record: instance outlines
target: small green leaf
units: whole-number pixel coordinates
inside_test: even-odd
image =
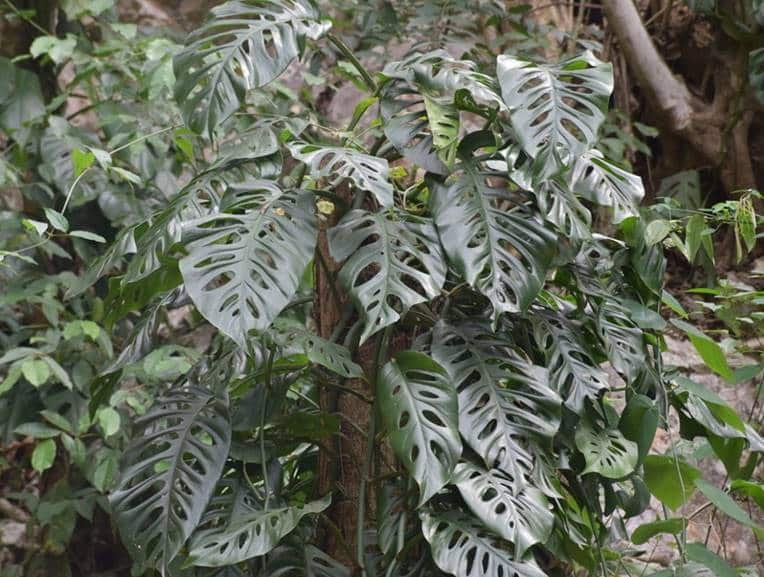
[[[110,171],[116,174],[124,180],[132,184],[139,185],[139,186],[143,184],[143,182],[140,176],[126,169],[115,166],[110,167]]]
[[[671,231],[671,225],[669,221],[658,219],[649,223],[645,231],[645,241],[648,246],[656,244],[663,241],[663,240]]]
[[[63,416],[55,412],[48,410],[43,410],[39,412],[43,418],[55,426],[70,434],[74,434],[74,432],[71,423]]]
[[[696,214],[691,216],[688,220],[686,227],[685,242],[688,260],[693,263],[696,254],[701,246],[702,236],[706,228],[705,218],[701,215]]]
[[[70,232],[70,236],[79,238],[99,243],[107,243],[106,239],[100,235],[87,231],[79,230],[75,230]]]
[[[57,447],[55,442],[51,437],[40,442],[35,448],[31,457],[31,463],[34,470],[41,473],[48,469],[53,465],[57,451]]]
[[[62,232],[67,232],[69,228],[69,224],[68,221],[64,215],[50,208],[45,208],[44,211],[47,219],[53,228]]]
[[[67,389],[72,390],[73,388],[73,384],[67,372],[59,363],[49,356],[46,356],[42,358],[47,364],[55,380],[64,385]]]
[[[27,436],[40,439],[55,437],[60,435],[61,431],[42,423],[36,422],[29,422],[18,426],[14,429],[14,433],[18,435]]]
[[[47,381],[50,376],[50,369],[48,364],[44,360],[36,358],[29,358],[22,363],[21,370],[26,380],[35,387],[39,387]]]
[[[719,345],[711,338],[692,325],[679,319],[672,319],[672,323],[678,328],[686,333],[694,347],[705,363],[710,369],[731,383],[734,379],[734,374],[727,361],[726,355]]]
[[[111,166],[112,161],[112,157],[110,153],[102,149],[97,148],[89,147],[90,152],[91,152],[101,167],[104,170]]]
[[[26,218],[22,220],[22,224],[24,228],[31,231],[34,230],[41,237],[46,231],[49,225],[46,223],[31,219]]]
[[[637,444],[626,439],[620,431],[611,429],[596,431],[588,424],[582,423],[575,433],[575,445],[584,456],[586,463],[586,467],[583,473],[598,473],[605,477],[615,479],[624,477],[634,470],[638,461],[638,448]]]
[[[71,34],[67,34],[66,38],[62,39],[52,35],[42,36],[38,36],[32,43],[29,51],[33,58],[37,58],[45,54],[56,64],[60,64],[72,56],[77,43],[77,38]]]
[[[711,501],[715,507],[739,523],[752,529],[759,538],[764,538],[764,530],[755,523],[749,516],[733,499],[730,495],[722,491],[715,486],[699,478],[694,481],[696,487]]]
[[[723,559],[711,551],[704,544],[695,542],[687,544],[686,549],[686,553],[689,560],[699,563],[710,569],[715,577],[738,577],[736,570],[732,567]]]
[[[0,396],[1,396],[10,390],[18,381],[22,374],[21,365],[19,364],[12,365],[4,379],[0,384]]]
[[[87,450],[81,439],[72,437],[66,434],[62,434],[60,437],[64,447],[69,454],[71,459],[74,464],[81,468],[85,468],[87,457]]]
[[[97,412],[97,420],[104,433],[106,438],[115,434],[119,431],[121,421],[119,413],[113,407],[104,407]]]
[[[98,464],[93,474],[93,485],[98,491],[103,493],[110,489],[113,484],[118,472],[118,462],[116,456],[110,451]]]
[[[760,484],[740,479],[736,479],[731,484],[731,491],[740,492],[746,495],[755,501],[758,506],[762,509],[764,509],[764,487]]]
[[[71,154],[71,157],[74,169],[74,176],[78,177],[92,166],[96,158],[94,152],[78,149],[74,149]]]
[[[636,528],[632,534],[631,540],[635,545],[639,545],[643,544],[656,535],[661,534],[678,534],[685,530],[687,523],[686,518],[671,518],[644,524]]]
[[[676,510],[690,498],[694,491],[693,482],[700,477],[700,472],[695,468],[680,460],[661,455],[648,455],[644,461],[644,480],[653,495],[662,503],[672,510]]]

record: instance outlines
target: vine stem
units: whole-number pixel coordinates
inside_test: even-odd
[[[359,73],[370,91],[375,92],[377,91],[377,86],[375,81],[353,53],[351,49],[338,37],[331,33],[327,35],[328,40],[342,53]]]
[[[376,395],[374,395],[374,401],[372,405],[367,436],[367,445],[365,459],[359,487],[358,500],[356,534],[356,561],[361,570],[361,576],[368,577],[364,556],[364,542],[363,535],[365,519],[367,488],[372,465],[376,432],[377,402]],[[381,365],[387,353],[391,327],[386,327],[378,339],[375,347],[374,362],[369,380],[375,390]]]
[[[141,136],[134,139],[116,148],[112,151],[107,153],[112,157],[115,154],[133,145],[152,137],[175,129],[179,127],[179,125],[175,125],[163,128]],[[61,211],[61,215],[65,214],[73,194],[77,186],[84,176],[92,170],[95,165],[91,165],[80,173],[69,188]]]
[[[37,23],[35,20],[27,16],[17,7],[9,0],[4,0],[5,4],[12,10],[14,14],[22,20],[29,24],[39,32],[46,36],[50,34],[50,32]]]

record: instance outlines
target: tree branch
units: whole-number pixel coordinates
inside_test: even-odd
[[[674,76],[657,50],[650,37],[632,0],[603,0],[603,6],[610,26],[613,30],[629,65],[650,102],[665,116],[670,128],[678,132],[686,131],[691,124],[694,112],[692,98],[684,82]]]

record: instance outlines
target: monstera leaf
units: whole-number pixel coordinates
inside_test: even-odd
[[[546,179],[534,188],[539,209],[545,216],[546,220],[554,224],[558,230],[571,240],[578,240],[591,238],[591,216],[590,212],[570,189],[567,183],[560,177]]]
[[[497,61],[497,72],[503,98],[510,110],[511,120],[517,136],[525,151],[533,158],[539,161],[545,173],[552,173],[569,164],[577,156],[587,151],[595,142],[598,130],[605,117],[609,97],[613,89],[612,66],[598,60],[591,52],[587,52],[554,65],[538,64],[508,55],[499,55]]]
[[[181,106],[187,125],[197,133],[211,133],[243,104],[247,90],[264,86],[278,77],[297,56],[299,42],[302,37],[317,38],[327,30],[328,24],[318,21],[318,13],[307,0],[259,0],[255,2],[232,0],[212,9],[212,18],[188,37],[185,48],[173,59],[176,78],[175,95]]]
[[[481,457],[489,468],[498,466],[514,479],[517,487],[521,487],[533,468],[533,460],[524,445],[530,435],[550,439],[556,434],[559,424],[560,397],[546,385],[546,372],[523,359],[509,348],[508,343],[494,336],[486,324],[479,322],[465,322],[455,327],[440,322],[434,329],[431,350],[433,358],[446,369],[458,393],[459,405],[459,429],[465,440]]]
[[[319,513],[327,508],[331,501],[330,496],[307,504],[303,507],[281,506],[265,509],[256,497],[246,480],[224,480],[201,521],[201,526],[194,534],[189,545],[191,563],[200,566],[213,567],[231,565],[268,553],[278,544],[280,540],[293,530],[305,515]]]
[[[458,429],[458,409],[456,392],[448,381],[445,371],[436,363],[424,354],[411,351],[404,351],[399,353],[382,368],[378,381],[377,391],[382,419],[389,434],[393,450],[420,486],[420,503],[424,503],[448,483],[461,453],[462,447]]]
[[[491,530],[514,545],[516,558],[522,558],[526,550],[534,544],[546,542],[550,535],[554,524],[554,518],[549,508],[549,504],[543,493],[534,487],[526,486],[519,489],[513,479],[498,469],[487,470],[469,463],[460,463],[455,470],[454,482],[471,511]]]
[[[454,160],[460,129],[459,109],[454,99],[459,90],[499,108],[504,106],[492,79],[476,71],[473,63],[454,59],[446,51],[438,50],[427,53],[413,53],[401,61],[392,63],[385,67],[383,75],[387,80],[383,88],[380,99],[385,135],[401,154],[415,164],[429,172],[446,175]]]
[[[638,215],[638,206],[644,196],[644,187],[640,177],[621,168],[609,161],[597,149],[591,149],[577,158],[573,166],[570,178],[574,192],[600,205],[613,207],[614,213],[614,222],[618,223],[630,216]]]
[[[185,246],[189,253],[179,263],[187,291],[202,315],[245,349],[249,331],[266,329],[294,295],[304,270],[312,258],[316,240],[316,224],[309,194],[299,191],[283,191],[273,182],[260,180],[230,186],[222,202],[221,212],[202,217],[188,223],[188,235],[192,240]]]
[[[388,178],[389,167],[387,160],[378,157],[365,154],[349,148],[333,147],[325,147],[304,143],[295,143],[288,146],[293,157],[309,165],[311,177],[327,179],[326,188],[334,188],[344,179],[349,179],[361,190],[372,193],[379,204],[384,207],[389,207],[393,205],[393,187]]]
[[[607,374],[594,362],[589,353],[582,344],[581,328],[559,313],[548,310],[535,310],[532,319],[536,341],[546,357],[546,364],[552,387],[563,397],[565,406],[578,414],[583,412],[586,398],[596,399],[602,390],[608,388]]]
[[[514,557],[508,546],[476,520],[459,511],[451,511],[447,513],[433,513],[422,510],[420,517],[422,521],[423,533],[431,548],[434,561],[442,571],[458,577],[545,577],[545,573],[532,561],[520,561],[516,555]]]
[[[586,463],[585,473],[598,473],[604,477],[615,479],[624,477],[634,470],[638,461],[638,448],[636,443],[626,439],[618,429],[609,429],[597,430],[588,423],[582,422],[575,433],[575,445],[584,456]]]
[[[352,355],[346,347],[323,338],[306,329],[302,324],[282,322],[277,320],[273,328],[275,333],[273,337],[280,345],[294,349],[301,350],[311,362],[318,364],[345,378],[363,378],[363,369],[352,360]]]
[[[306,545],[302,542],[297,544],[280,546],[271,553],[262,577],[350,577],[350,571],[334,559],[313,545]]]
[[[332,256],[339,261],[347,259],[339,274],[339,278],[356,304],[365,322],[365,326],[360,338],[361,343],[377,331],[394,323],[413,305],[432,299],[439,294],[445,279],[446,268],[434,228],[430,220],[399,211],[372,213],[359,209],[348,212],[337,225],[329,231],[329,244]]]
[[[175,557],[200,520],[225,464],[231,439],[227,401],[208,390],[195,387],[174,390],[158,400],[150,412],[136,420],[133,441],[123,455],[121,466],[121,481],[110,497],[112,509],[124,543],[139,562],[162,569]]]
[[[219,205],[230,180],[237,180],[238,175],[228,173],[206,172],[194,179],[173,197],[167,206],[146,222],[136,227],[134,235],[136,247],[134,255],[128,266],[123,281],[125,283],[134,283],[146,278],[162,266],[162,257],[169,252],[172,246],[182,240],[183,232],[182,221],[199,218]]]
[[[528,213],[520,210],[510,211],[503,204],[511,202],[506,186],[506,179],[499,174],[477,171],[476,167],[468,164],[456,180],[443,184],[430,181],[432,210],[440,238],[448,258],[467,282],[490,300],[494,308],[494,320],[503,312],[518,312],[528,308],[541,288],[556,251],[556,237]]]
[[[608,353],[608,357],[615,370],[625,378],[627,382],[634,383],[644,371],[648,355],[641,331],[631,319],[628,312],[615,301],[608,299],[599,308],[597,318],[597,326]]]

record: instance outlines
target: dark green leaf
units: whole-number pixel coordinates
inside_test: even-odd
[[[361,343],[378,331],[394,323],[414,305],[438,296],[445,280],[446,267],[431,220],[401,212],[372,213],[359,209],[348,212],[339,223],[329,231],[329,244],[332,255],[338,261],[346,260],[339,274],[339,278],[353,299],[365,323],[360,339]]]
[[[451,575],[469,577],[544,577],[545,573],[531,560],[525,562],[514,560],[506,545],[497,537],[476,520],[458,511],[439,514],[423,511],[419,514],[422,521],[422,531],[431,548],[433,559],[440,569]]]
[[[554,522],[554,517],[549,508],[549,504],[543,493],[534,487],[525,484],[497,469],[486,470],[480,467],[466,463],[460,463],[456,469],[453,482],[458,488],[465,502],[474,514],[491,530],[514,545],[515,558],[522,559],[526,550],[535,544],[546,542],[551,533]]]
[[[686,519],[682,518],[671,518],[643,524],[636,528],[632,534],[631,540],[635,545],[639,545],[643,544],[656,535],[663,534],[678,534],[685,530],[687,525]]]
[[[302,507],[280,506],[266,509],[255,497],[246,481],[240,480],[232,485],[224,480],[222,487],[227,491],[219,490],[202,519],[200,527],[194,534],[189,545],[189,561],[195,565],[209,567],[218,567],[236,564],[256,556],[264,555],[273,549],[281,539],[293,530],[305,515],[320,513],[328,507],[331,501],[330,495],[323,499],[311,502]]]
[[[502,205],[513,200],[506,187],[506,180],[499,184],[500,175],[486,172],[479,172],[476,167],[467,165],[461,175],[446,184],[431,182],[432,207],[438,232],[447,256],[456,269],[470,285],[489,298],[494,308],[494,320],[503,312],[519,312],[528,308],[542,287],[556,251],[556,237],[531,215],[521,210],[510,211]]]
[[[503,100],[509,108],[513,126],[524,149],[532,157],[545,163],[545,171],[556,172],[560,167],[572,164],[575,157],[587,151],[595,142],[598,130],[604,119],[609,97],[613,88],[612,67],[596,58],[591,52],[587,52],[556,64],[537,64],[508,55],[500,55],[497,60],[497,74],[501,87]]]
[[[411,351],[405,351],[398,354],[382,368],[378,381],[377,394],[381,415],[393,449],[420,487],[420,504],[428,500],[449,482],[462,450],[461,440],[459,436],[457,395],[444,370],[426,355]]]
[[[180,260],[180,269],[188,292],[202,315],[246,350],[249,331],[266,329],[294,296],[305,268],[312,258],[316,240],[316,223],[308,194],[297,191],[282,192],[273,182],[253,181],[230,189],[224,199],[222,211],[193,221],[189,224],[191,242],[187,244],[188,255]]]
[[[619,430],[607,429],[598,431],[589,425],[581,422],[575,434],[575,445],[584,456],[586,463],[586,467],[583,473],[598,473],[607,478],[617,479],[625,477],[635,469],[638,461],[638,447],[635,443],[626,439]]]
[[[672,510],[676,510],[690,498],[694,491],[694,481],[700,477],[700,473],[697,469],[678,459],[660,455],[648,455],[644,460],[644,480],[653,495],[662,503]]]
[[[136,430],[132,442],[123,455],[121,462],[121,480],[109,499],[124,543],[137,561],[164,570],[176,555],[199,522],[227,458],[231,432],[228,417],[227,401],[204,389],[190,387],[172,391],[158,400],[150,412],[135,421]]]
[[[198,133],[211,133],[243,104],[247,91],[268,84],[283,73],[286,68],[298,55],[298,42],[305,36],[315,39],[325,32],[329,25],[318,21],[318,14],[312,4],[305,0],[263,0],[255,4],[237,0],[231,0],[211,10],[212,18],[188,37],[185,48],[174,58],[174,68],[177,79],[175,90],[176,99],[180,102],[188,127]]]
[[[309,165],[311,177],[326,179],[325,189],[334,189],[344,179],[350,179],[358,189],[372,193],[381,207],[389,207],[393,205],[393,187],[389,180],[389,167],[386,159],[368,155],[349,148],[319,146],[305,143],[293,143],[288,146],[293,157]]]

